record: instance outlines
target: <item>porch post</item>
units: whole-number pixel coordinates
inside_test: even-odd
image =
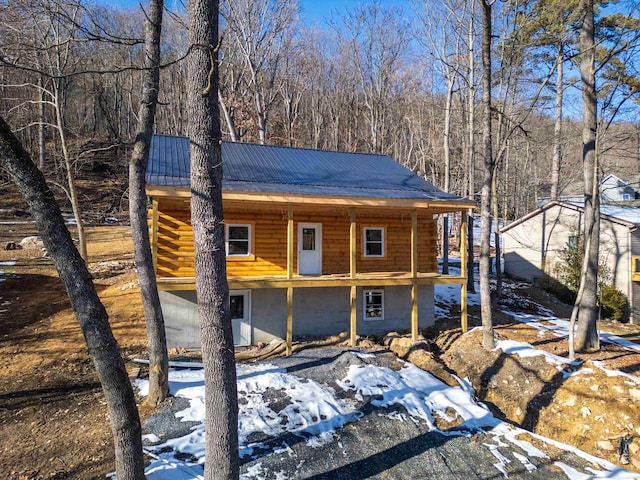
[[[354,282],[356,275],[356,265],[357,259],[356,255],[357,247],[356,238],[357,236],[355,206],[349,209],[350,217],[350,279],[352,280],[352,284],[350,288],[350,344],[353,348],[356,344],[357,329],[356,327],[357,321],[357,311],[356,306],[357,290]]]
[[[288,356],[292,354],[292,329],[293,319],[292,315],[293,299],[293,287],[287,287],[287,320],[286,343],[286,355]]]
[[[287,279],[291,280],[293,276],[294,239],[293,205],[288,203],[287,245]],[[291,355],[292,351],[293,305],[293,287],[289,286],[287,289],[287,316],[286,339],[286,352],[287,356]]]
[[[417,217],[417,210],[413,210],[411,216],[411,275],[412,279],[411,296],[412,309],[411,310],[411,331],[412,341],[417,341],[418,333],[418,287],[417,283],[418,271],[418,260]]]
[[[157,275],[157,262],[158,240],[158,219],[159,221],[158,201],[157,197],[152,197],[152,208],[151,241],[152,261],[154,270]]]
[[[288,204],[288,213],[287,236],[287,279],[292,279],[293,275],[293,267],[294,245],[294,232],[293,209],[293,204]]]
[[[463,277],[463,281],[461,284],[460,300],[461,308],[461,327],[463,334],[468,331],[467,300],[467,210],[461,211],[460,240],[460,250],[461,276]]]

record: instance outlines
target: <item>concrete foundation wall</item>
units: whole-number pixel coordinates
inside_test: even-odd
[[[331,335],[349,330],[350,314],[350,289],[346,287],[334,287],[330,288],[302,288],[294,289],[293,303],[293,338],[310,335]],[[199,348],[199,326],[197,314],[196,296],[194,291],[160,291],[160,298],[165,319],[168,348]],[[287,306],[285,289],[257,289],[251,291],[251,311],[252,343],[268,342],[275,338],[284,339],[286,335]],[[396,330],[411,330],[411,288],[407,286],[384,287],[384,320],[368,321],[363,320],[363,288],[357,288],[357,335],[367,335],[383,333]],[[419,313],[419,327],[423,328],[434,324],[434,286],[420,286],[418,291]]]

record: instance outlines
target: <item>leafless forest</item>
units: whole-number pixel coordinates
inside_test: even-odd
[[[222,2],[220,61],[222,131],[226,140],[388,154],[442,188],[464,196],[478,196],[482,166],[481,10],[475,0],[416,1],[402,9],[368,1],[362,6],[326,12],[324,19],[310,23],[296,0],[237,0]],[[103,169],[106,176],[123,174],[129,146],[133,140],[141,91],[144,13],[139,6],[126,9],[78,0],[14,0],[0,3],[0,114],[15,130],[47,176],[74,201],[73,176],[84,168]],[[501,215],[511,218],[530,212],[539,197],[552,196],[556,177],[558,194],[581,192],[582,158],[580,76],[577,70],[578,32],[574,0],[519,0],[493,4],[492,83],[492,116],[496,182],[494,195]],[[601,173],[615,173],[629,181],[637,181],[640,132],[638,96],[637,4],[623,0],[614,7],[602,7],[596,20],[600,21],[597,84],[599,99],[598,155]],[[159,133],[186,135],[186,71],[187,41],[186,6],[166,10],[163,35],[160,99],[155,129]]]

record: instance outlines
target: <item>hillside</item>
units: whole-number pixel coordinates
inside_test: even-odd
[[[16,479],[101,478],[113,468],[110,434],[101,392],[79,329],[50,262],[39,251],[1,250],[0,317],[0,395],[3,405],[0,415],[3,435],[0,441],[0,469]],[[434,340],[425,342],[407,358],[418,365],[427,368],[445,381],[450,380],[450,371],[469,378],[480,400],[488,404],[494,415],[559,441],[574,445],[613,462],[618,462],[617,448],[619,437],[628,434],[632,438],[628,468],[639,470],[637,449],[640,423],[637,373],[640,357],[638,351],[617,343],[604,343],[602,352],[581,357],[585,364],[568,365],[557,359],[549,364],[548,357],[517,355],[518,347],[508,355],[499,351],[483,352],[476,331],[460,336],[455,309],[449,310],[452,294],[440,292],[440,322],[424,335]],[[89,228],[89,265],[109,313],[112,326],[131,371],[141,367],[130,360],[145,356],[145,334],[137,282],[132,267],[131,241],[126,226],[97,226]],[[561,319],[567,308],[549,300],[526,285],[512,285],[501,307],[497,336],[500,341],[526,342],[538,349],[558,355],[565,355],[566,342],[561,335]],[[12,219],[0,233],[0,245],[35,233],[29,221]],[[624,325],[604,324],[602,328],[628,341],[639,341],[639,328]],[[383,347],[372,339],[363,339],[360,345],[377,350]],[[477,323],[478,306],[471,306],[471,319]],[[244,358],[259,355],[265,351],[245,352]],[[295,351],[304,348],[306,344],[297,344]],[[408,354],[389,344],[403,356]],[[144,378],[144,367],[138,374]],[[540,303],[555,311],[544,309]]]

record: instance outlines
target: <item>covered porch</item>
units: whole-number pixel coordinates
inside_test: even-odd
[[[468,201],[426,201],[420,200],[323,197],[304,195],[279,195],[236,191],[223,194],[226,221],[253,213],[256,226],[264,222],[269,222],[271,230],[283,232],[270,239],[261,239],[264,235],[258,227],[253,230],[255,245],[268,245],[275,253],[269,254],[256,249],[254,259],[257,263],[240,268],[240,263],[227,260],[229,290],[285,289],[287,306],[286,325],[286,338],[287,352],[291,352],[295,324],[293,305],[295,290],[302,288],[348,287],[350,311],[350,343],[355,346],[357,335],[357,288],[365,287],[405,286],[411,289],[411,311],[409,328],[415,341],[419,334],[418,312],[419,306],[418,287],[425,285],[452,284],[461,285],[461,324],[463,331],[467,330],[467,284],[465,268],[461,269],[461,275],[441,275],[437,270],[435,250],[423,246],[437,243],[437,236],[431,239],[432,233],[425,234],[424,222],[432,222],[435,214],[460,212],[462,217],[460,250],[462,266],[466,264],[467,244],[466,232],[467,210],[470,206]],[[338,264],[327,259],[318,274],[300,274],[301,223],[313,221],[321,222],[328,216],[339,219],[345,225],[339,234],[329,235],[327,223],[326,254],[342,259]],[[393,221],[401,222],[407,241],[399,247],[389,238],[389,249],[398,250],[388,253],[403,260],[394,265],[363,256],[363,229],[372,224],[389,224]],[[154,262],[158,263],[158,244],[162,211],[189,211],[189,190],[172,188],[170,192],[147,192],[154,198],[151,214],[151,233],[154,257]],[[158,289],[168,291],[195,290],[195,274],[184,267],[176,274],[164,275],[158,270]],[[192,248],[181,251],[183,256],[194,256]]]

